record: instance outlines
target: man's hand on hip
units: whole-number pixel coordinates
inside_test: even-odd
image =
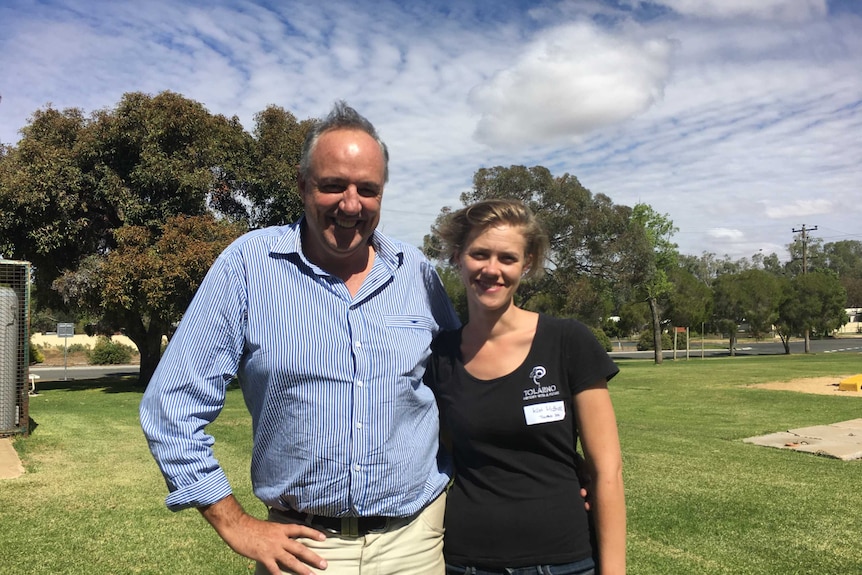
[[[211,505],[198,509],[233,551],[263,565],[273,575],[280,575],[282,568],[306,575],[314,575],[308,565],[324,570],[327,565],[326,561],[295,539],[299,537],[309,538],[321,541],[326,538],[323,533],[304,525],[274,523],[258,519],[246,513],[236,499],[231,495]]]

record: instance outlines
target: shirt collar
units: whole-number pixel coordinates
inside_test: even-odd
[[[308,260],[302,250],[301,230],[305,220],[304,215],[295,222],[284,228],[285,232],[275,243],[270,250],[270,254],[294,255],[311,268],[325,275],[329,275],[327,271]],[[403,251],[397,244],[376,229],[371,236],[371,243],[375,250],[375,265],[379,262],[383,263],[392,273],[403,264]]]

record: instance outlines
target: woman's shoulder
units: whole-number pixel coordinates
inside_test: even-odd
[[[537,331],[561,333],[572,335],[587,334],[592,334],[591,329],[579,320],[572,318],[561,318],[540,313]]]

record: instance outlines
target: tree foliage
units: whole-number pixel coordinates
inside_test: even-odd
[[[825,336],[846,323],[847,317],[844,308],[846,297],[844,289],[835,274],[825,271],[816,271],[795,277],[790,281],[788,297],[781,304],[777,321],[778,330],[784,344],[786,353],[790,353],[789,342],[791,336],[798,335],[808,329],[817,334]]]
[[[713,285],[715,320],[722,330],[729,334],[729,344],[731,355],[735,355],[737,331],[740,324],[748,323],[751,335],[760,339],[770,332],[773,324],[777,321],[779,307],[786,296],[787,290],[785,280],[759,269],[750,269],[739,273],[719,276]]]
[[[303,141],[314,120],[298,121],[294,115],[280,107],[271,105],[255,116],[255,126],[252,139],[235,142],[236,161],[217,170],[217,179],[212,196],[211,205],[220,212],[253,228],[290,223],[302,213],[303,208],[295,174],[300,161]]]
[[[14,147],[0,144],[0,255],[33,261],[36,274],[34,319],[45,326],[70,319],[72,310],[102,334],[123,329],[142,351],[141,381],[146,383],[156,364],[162,336],[171,332],[216,254],[245,228],[289,223],[303,212],[294,174],[311,120],[300,121],[279,106],[270,106],[255,116],[254,131],[247,133],[237,119],[211,114],[200,104],[172,92],[156,94],[126,93],[116,107],[85,116],[81,109],[37,109]],[[801,324],[823,334],[840,324],[843,307],[862,306],[862,241],[829,242],[797,236],[787,249],[791,259],[784,264],[775,253],[736,260],[704,252],[701,256],[679,256],[671,239],[676,230],[667,214],[657,214],[649,205],[616,206],[607,195],[590,193],[572,174],[556,177],[545,167],[499,166],[477,170],[471,190],[461,195],[463,205],[487,198],[520,198],[532,208],[548,231],[551,245],[544,278],[524,282],[517,297],[524,308],[572,318],[622,334],[637,333],[651,324],[657,363],[661,360],[662,324],[695,325],[713,310],[715,323],[730,334],[733,349],[738,323],[747,322],[755,336],[763,336],[777,320],[782,337],[797,333]],[[465,298],[458,274],[444,265],[440,274],[458,309],[466,316]],[[433,233],[425,237],[424,250],[431,258],[440,259],[440,242]],[[802,253],[809,273],[803,275]]]
[[[56,279],[52,287],[63,296],[65,303],[74,309],[96,315],[99,319],[92,329],[97,333],[111,333],[122,331],[137,345],[141,355],[140,381],[148,382],[160,358],[162,337],[171,333],[174,325],[179,321],[209,267],[221,251],[244,230],[243,226],[208,215],[197,216],[173,216],[155,230],[145,226],[124,226],[116,230],[116,247],[105,256],[93,254],[83,259],[77,269],[67,271]]]
[[[706,285],[712,285],[717,278],[723,275],[738,273],[748,268],[742,260],[733,260],[727,255],[720,258],[715,254],[707,252],[703,252],[700,256],[686,255],[680,255],[678,261],[680,267],[691,274]]]
[[[581,185],[577,178],[569,174],[555,178],[545,166],[479,168],[474,177],[472,190],[461,195],[463,205],[490,198],[514,198],[523,201],[536,213],[549,235],[550,247],[545,276],[541,280],[525,283],[520,292],[520,298],[525,308],[568,317],[576,317],[595,327],[624,299],[623,294],[643,273],[643,256],[648,251],[642,231],[630,226],[631,208],[614,204],[606,195],[592,193]],[[440,240],[432,233],[425,237],[423,249],[428,256],[440,260]],[[452,209],[447,207],[438,216],[438,222]]]
[[[692,273],[681,267],[674,267],[669,270],[668,279],[672,288],[666,295],[666,316],[673,326],[687,327],[698,326],[702,323],[709,321],[712,315],[713,303],[713,295],[710,287],[695,277]]]
[[[650,308],[653,337],[654,361],[660,364],[663,358],[662,351],[662,311],[660,301],[663,297],[670,293],[673,287],[668,275],[678,266],[677,246],[671,239],[677,230],[667,214],[660,214],[645,204],[637,204],[632,211],[631,220],[631,227],[646,240],[647,249],[645,254],[640,282],[634,284],[642,293]]]
[[[577,178],[568,173],[556,178],[543,165],[527,168],[523,166],[498,167],[478,169],[474,177],[472,190],[461,195],[461,201],[465,206],[484,199],[497,198],[514,198],[525,202],[543,223],[550,239],[549,268],[569,271],[576,274],[603,279],[614,279],[627,272],[634,273],[631,269],[637,263],[635,257],[625,257],[629,239],[628,230],[631,208],[614,205],[610,198],[602,194],[593,194],[581,185]]]
[[[640,333],[651,325],[651,317],[649,305],[644,301],[625,302],[620,308],[618,312],[619,321],[617,325],[620,333],[627,336]],[[654,346],[654,340],[652,345]]]
[[[122,327],[141,351],[141,382],[146,383],[158,359],[162,336],[169,333],[218,251],[247,227],[291,221],[301,213],[301,204],[294,182],[301,146],[308,124],[273,106],[258,114],[254,134],[246,133],[237,119],[209,113],[201,104],[169,91],[152,96],[140,93],[125,94],[114,109],[100,110],[87,117],[77,108],[59,111],[49,107],[34,113],[17,146],[3,148],[0,160],[0,246],[8,256],[33,261],[40,302],[49,307],[73,306],[80,313],[97,315],[96,327],[105,334]]]
[[[825,243],[823,251],[824,267],[835,274],[845,291],[846,295],[845,307],[862,307],[862,242],[854,240],[845,240],[832,243]]]

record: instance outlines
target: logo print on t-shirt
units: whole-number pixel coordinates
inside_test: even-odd
[[[540,386],[539,380],[546,374],[546,370],[544,366],[536,366],[532,368],[529,376],[532,380],[535,385]]]
[[[545,366],[537,365],[532,368],[529,376],[536,388],[531,387],[523,390],[523,401],[556,396],[560,394],[555,384],[543,385],[539,380],[545,376],[547,372]]]

